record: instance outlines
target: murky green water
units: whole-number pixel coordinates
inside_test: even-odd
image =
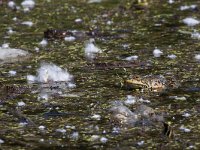
[[[66,95],[60,95],[55,93],[47,100],[38,97],[40,93],[39,85],[35,84],[25,93],[14,96],[7,92],[1,92],[0,104],[0,137],[4,142],[0,147],[3,149],[43,149],[47,148],[62,149],[77,149],[84,148],[91,149],[95,148],[100,149],[134,149],[138,148],[145,149],[149,148],[158,149],[182,149],[191,148],[196,149],[200,148],[200,128],[199,124],[200,120],[199,114],[200,110],[200,63],[194,58],[196,54],[200,54],[199,47],[199,40],[191,38],[190,32],[199,31],[199,25],[193,27],[189,27],[182,23],[182,19],[193,16],[199,19],[200,15],[199,11],[200,5],[198,1],[193,0],[189,1],[183,0],[170,4],[166,1],[149,1],[148,5],[139,8],[133,5],[133,1],[104,0],[100,3],[88,4],[86,0],[79,1],[75,0],[37,0],[34,9],[26,13],[22,10],[14,11],[7,7],[5,3],[0,6],[0,44],[6,43],[10,43],[10,47],[28,50],[32,55],[30,59],[21,62],[0,64],[0,81],[4,84],[22,86],[28,86],[26,76],[30,74],[35,74],[41,62],[51,62],[61,67],[68,69],[70,73],[74,75],[77,87],[73,89],[61,91]],[[115,126],[110,122],[108,110],[110,102],[117,100],[125,100],[127,95],[139,96],[151,101],[148,105],[159,111],[164,111],[166,115],[166,121],[171,123],[175,132],[175,137],[171,139],[164,137],[161,130],[154,128],[149,129],[136,127],[134,128],[122,129],[117,133],[113,131]],[[98,59],[93,62],[88,62],[84,56],[84,50],[85,42],[91,37],[87,36],[73,42],[67,42],[63,40],[50,41],[46,47],[39,46],[39,42],[43,39],[43,33],[49,28],[58,29],[88,31],[98,28],[102,36],[94,36],[96,43],[103,51]],[[127,78],[132,74],[137,74],[141,75],[154,74],[171,75],[175,76],[182,86],[175,90],[170,90],[160,95],[147,94],[128,89],[123,86],[122,81]],[[124,62],[122,58],[133,55],[139,55],[138,62],[144,64],[126,68],[121,67],[109,69],[103,68],[94,68],[94,63],[105,62]],[[198,9],[181,11],[179,6],[196,4]],[[153,51],[156,47],[160,49],[164,52],[163,56],[156,58],[153,55]],[[21,25],[22,21],[31,21],[34,23],[32,27]],[[10,26],[16,33],[8,36],[7,32]],[[16,76],[11,76],[7,73],[11,70],[17,71]],[[183,124],[185,128],[190,129],[190,132],[185,132],[179,129]],[[177,59],[169,59],[167,56],[171,54],[177,55]],[[82,18],[83,23],[74,23],[77,18]],[[91,117],[96,114],[101,116],[100,120]],[[25,102],[25,106],[18,107],[18,102]],[[170,96],[185,97],[181,99],[170,98]],[[188,117],[181,116],[185,113],[189,113],[192,116]],[[20,122],[27,122],[27,125],[21,125]],[[39,126],[45,126],[44,130],[39,129]],[[36,47],[39,47],[39,52],[34,51]],[[57,131],[57,129],[64,129],[64,132]],[[99,139],[93,140],[95,134]],[[15,2],[20,5],[21,1],[19,0]],[[145,144],[138,145],[142,140]],[[18,21],[12,21],[15,16]],[[108,140],[105,143],[104,137]],[[149,67],[144,67],[149,63]]]

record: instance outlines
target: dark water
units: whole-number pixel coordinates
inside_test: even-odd
[[[63,68],[67,68],[74,77],[76,88],[62,91],[66,95],[61,95],[54,93],[50,98],[46,99],[39,98],[40,89],[39,85],[35,84],[23,92],[19,92],[13,95],[11,91],[1,91],[0,108],[0,139],[4,141],[0,146],[3,149],[43,149],[47,148],[58,149],[79,149],[83,148],[91,149],[95,148],[100,149],[134,149],[138,148],[145,149],[149,148],[158,149],[196,149],[200,148],[200,128],[199,124],[200,120],[199,114],[200,110],[200,66],[199,61],[195,59],[195,55],[200,54],[199,48],[199,40],[191,37],[191,33],[199,31],[199,24],[193,27],[189,27],[182,22],[183,18],[189,17],[200,18],[200,2],[193,0],[189,1],[181,0],[170,4],[166,1],[157,0],[153,1],[149,0],[146,5],[140,4],[135,4],[135,1],[127,0],[123,1],[113,0],[105,0],[99,3],[94,3],[88,4],[86,0],[79,1],[75,0],[48,0],[37,0],[36,5],[30,12],[24,13],[23,9],[15,10],[8,8],[5,1],[0,7],[0,44],[6,43],[10,43],[10,47],[24,49],[33,54],[29,59],[21,62],[11,63],[5,63],[0,65],[0,81],[4,84],[24,87],[28,86],[26,76],[30,74],[35,74],[41,62],[51,62]],[[155,128],[141,128],[137,127],[124,129],[119,129],[115,133],[115,126],[110,122],[108,109],[111,102],[115,100],[125,100],[127,95],[138,96],[151,101],[148,105],[157,110],[165,112],[166,121],[171,123],[174,129],[175,137],[171,139],[162,136],[162,130]],[[128,89],[123,86],[123,81],[132,74],[146,75],[151,74],[160,74],[168,76],[175,76],[182,86],[175,90],[170,90],[160,95],[141,93],[137,91]],[[73,42],[67,42],[63,40],[57,40],[49,41],[47,47],[41,47],[39,44],[43,38],[43,32],[50,28],[54,29],[75,30],[85,32],[97,30],[99,34],[94,36],[96,44],[103,50],[98,59],[88,63],[84,56],[84,51],[85,43],[91,36],[86,35]],[[95,68],[93,64],[102,62],[116,63],[125,62],[121,59],[134,55],[138,56],[137,64],[133,67],[100,67]],[[179,6],[196,4],[197,8],[181,11]],[[163,55],[157,58],[153,56],[153,51],[156,47],[163,51]],[[32,27],[21,25],[22,21],[31,21],[34,23]],[[14,34],[8,36],[7,31],[10,26],[15,32]],[[11,76],[7,73],[11,70],[17,71],[16,76]],[[176,55],[176,59],[171,59],[166,56],[172,54]],[[17,102],[24,102],[25,106],[19,107]],[[80,24],[74,21],[79,18],[83,20]],[[190,117],[183,117],[184,113],[189,113]],[[93,118],[94,115],[100,115],[100,119]],[[185,131],[180,129],[181,125],[185,127]],[[35,49],[36,46],[40,49],[38,53]],[[46,126],[42,131],[39,126]],[[19,0],[15,4],[20,5],[21,1]],[[17,21],[12,21],[15,16]],[[19,124],[26,123],[26,125]]]

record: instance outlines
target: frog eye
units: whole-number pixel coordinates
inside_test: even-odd
[[[155,81],[154,86],[158,86],[157,81],[156,83]]]
[[[137,79],[141,78],[138,76],[133,77],[136,79]]]

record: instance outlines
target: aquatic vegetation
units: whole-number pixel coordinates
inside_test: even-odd
[[[45,0],[4,1],[0,0],[0,37],[1,49],[5,49],[6,53],[12,48],[28,51],[29,55],[16,57],[15,61],[1,61],[0,68],[0,131],[1,135],[0,146],[3,149],[55,149],[199,149],[200,145],[199,141],[200,129],[198,125],[200,121],[199,114],[200,87],[199,82],[199,17],[199,3],[195,0],[188,1],[184,0],[179,1],[173,0],[162,1],[158,0],[84,0],[80,1],[74,0]],[[175,79],[181,83],[175,88],[170,86],[158,93],[151,90],[145,90],[145,85],[129,86],[124,82],[133,74],[142,77],[146,75],[154,77],[159,74],[164,83],[177,83]],[[156,77],[148,83],[155,83]]]

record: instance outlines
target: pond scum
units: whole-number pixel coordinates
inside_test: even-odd
[[[123,0],[58,0],[17,0],[9,1],[0,0],[0,106],[0,149],[7,149],[139,149],[200,149],[200,124],[200,52],[199,47],[200,31],[200,6],[197,0],[183,1],[169,0],[164,1],[156,0]],[[156,84],[161,85],[160,80],[154,79],[154,77],[159,76],[168,84],[165,79],[172,78],[181,84],[176,88],[168,88],[161,91],[151,90],[151,86],[156,86],[153,81],[156,80]],[[129,85],[125,81],[136,75],[143,77],[153,77],[149,80],[141,80],[142,86]],[[149,85],[146,89],[144,85]]]

